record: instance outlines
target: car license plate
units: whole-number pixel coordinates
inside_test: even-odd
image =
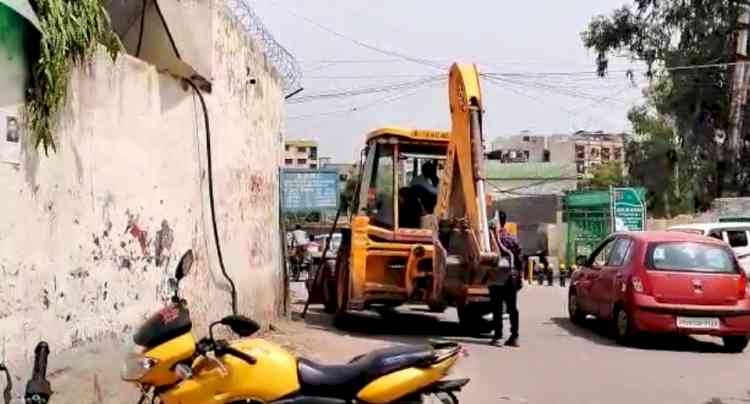
[[[695,329],[720,329],[720,320],[717,318],[708,318],[686,317],[677,317],[676,323],[678,328]]]

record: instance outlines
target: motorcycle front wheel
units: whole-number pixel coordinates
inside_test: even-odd
[[[397,401],[398,404],[459,404],[459,400],[455,394],[451,392],[435,392],[437,393],[423,394],[417,394],[405,397]]]

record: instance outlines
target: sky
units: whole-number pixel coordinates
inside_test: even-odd
[[[643,101],[642,92],[648,83],[642,74],[644,67],[622,56],[610,58],[610,75],[603,79],[595,76],[595,54],[583,47],[580,34],[593,16],[608,13],[626,3],[622,0],[529,0],[517,2],[478,0],[473,2],[412,0],[383,0],[376,2],[360,0],[247,0],[276,39],[296,57],[302,68],[302,92],[287,101],[286,138],[318,140],[320,157],[331,157],[334,162],[352,162],[362,147],[366,134],[379,127],[394,126],[429,129],[447,129],[451,126],[448,105],[447,74],[451,62],[476,63],[481,73],[492,75],[481,82],[485,114],[485,137],[489,142],[497,137],[528,131],[532,134],[570,133],[579,130],[630,131],[626,111]],[[314,97],[319,95],[360,89],[379,90],[355,96]],[[629,79],[624,72],[633,68],[634,80]]]

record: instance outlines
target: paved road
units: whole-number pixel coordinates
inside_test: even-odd
[[[669,338],[649,340],[637,348],[625,348],[616,345],[593,319],[585,328],[573,326],[568,320],[565,306],[566,290],[561,287],[525,287],[520,297],[521,317],[521,348],[500,348],[487,345],[487,340],[464,337],[456,322],[455,312],[451,310],[440,316],[414,311],[399,313],[382,318],[377,315],[355,316],[343,330],[331,329],[328,316],[313,308],[305,320],[307,329],[316,332],[307,338],[314,355],[326,361],[344,360],[355,354],[386,344],[424,340],[425,335],[443,335],[467,345],[470,355],[461,361],[455,372],[455,377],[469,377],[473,380],[461,396],[462,403],[487,403],[631,404],[636,403],[729,404],[750,402],[750,349],[745,354],[726,354],[721,352],[720,339]]]

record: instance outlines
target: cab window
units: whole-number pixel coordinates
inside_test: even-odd
[[[398,200],[398,222],[399,228],[417,229],[422,227],[422,216],[433,214],[437,201],[439,182],[443,167],[443,161],[445,157],[445,149],[434,145],[401,143],[398,146],[398,185],[399,189]]]
[[[394,201],[394,145],[390,144],[378,144],[375,153],[374,164],[373,164],[367,198],[367,212],[373,224],[390,229],[394,229],[394,209],[393,205]]]

